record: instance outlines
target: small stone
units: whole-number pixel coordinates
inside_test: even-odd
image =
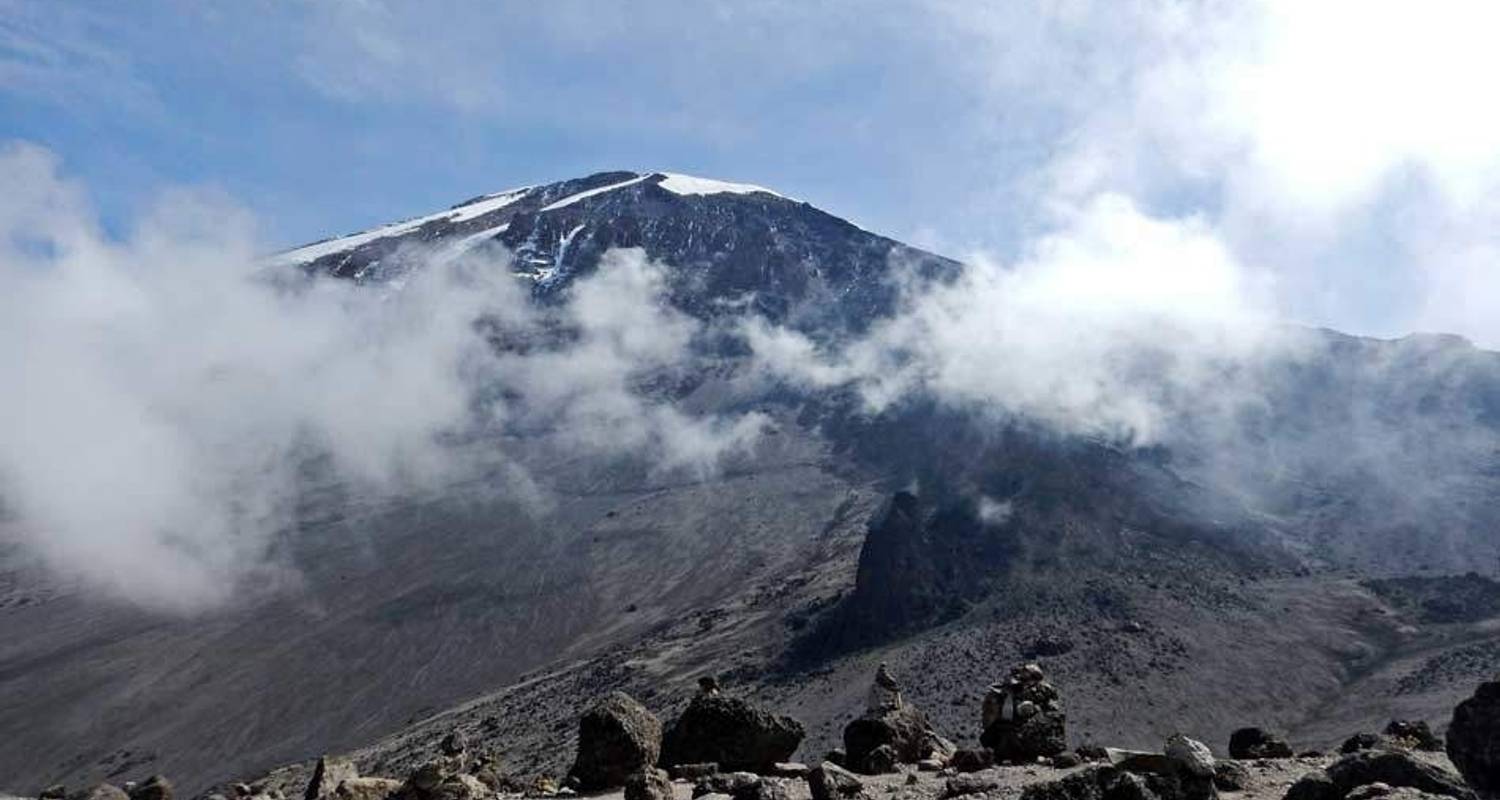
[[[462,755],[465,751],[467,747],[467,741],[461,731],[457,730],[453,730],[440,742],[440,749],[443,754],[450,757]]]
[[[692,781],[719,773],[719,765],[715,763],[697,763],[695,764],[681,764],[670,767],[669,772],[672,778]]]
[[[170,781],[160,775],[153,775],[129,793],[130,800],[173,800],[174,788]]]
[[[1218,760],[1214,766],[1214,784],[1220,791],[1241,791],[1248,785],[1250,777],[1249,771],[1244,765],[1231,760]]]
[[[897,751],[889,744],[877,746],[868,752],[860,766],[863,773],[871,775],[887,774],[896,772],[899,761]]]
[[[84,799],[85,800],[128,800],[128,794],[118,787],[108,783],[100,783],[89,790]]]
[[[333,793],[343,780],[359,777],[356,767],[350,759],[324,755],[317,760],[312,776],[304,792],[304,800],[313,800]]]
[[[1322,770],[1316,770],[1305,774],[1289,787],[1282,800],[1339,800],[1341,794],[1327,773]]]
[[[1351,736],[1342,743],[1338,751],[1342,754],[1346,754],[1375,748],[1384,744],[1381,735],[1367,732],[1362,732]]]
[[[943,762],[937,759],[924,759],[917,762],[917,767],[919,771],[926,772],[935,772],[943,769]]]
[[[806,780],[813,800],[850,800],[863,794],[864,784],[857,776],[840,766],[829,761],[825,761],[808,772]]]
[[[1052,758],[1052,766],[1059,769],[1069,769],[1078,766],[1082,763],[1082,759],[1074,753],[1063,752],[1057,755]]]
[[[624,800],[673,800],[673,789],[666,771],[652,767],[647,767],[628,776],[624,784]]]
[[[778,762],[772,765],[772,766],[769,774],[777,777],[792,778],[803,778],[809,773],[809,767],[805,764],[797,762]]]
[[[959,773],[972,773],[991,767],[994,763],[994,753],[987,748],[962,748],[955,752],[949,761],[949,765]]]
[[[987,793],[998,789],[1000,785],[998,778],[992,774],[966,773],[949,778],[946,782],[943,797],[947,798],[958,797],[966,795]]]
[[[42,790],[39,796],[39,800],[63,800],[67,795],[66,785],[62,784],[54,784]]]
[[[395,794],[402,786],[401,782],[393,779],[376,777],[358,777],[343,780],[335,790],[334,795],[340,800],[384,800]]]

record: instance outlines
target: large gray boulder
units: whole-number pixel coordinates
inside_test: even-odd
[[[1459,703],[1455,709],[1446,734],[1446,751],[1450,759],[1470,786],[1480,795],[1487,798],[1500,797],[1500,681],[1482,683],[1476,690],[1473,696]]]
[[[850,722],[844,729],[843,740],[848,764],[856,766],[863,764],[871,752],[882,746],[891,746],[901,763],[914,763],[932,757],[947,758],[953,754],[945,740],[934,732],[925,714],[909,703],[897,708],[868,713]]]
[[[754,706],[742,699],[718,694],[699,694],[666,733],[662,741],[661,762],[663,766],[697,763],[717,763],[722,770],[765,773],[773,770],[775,763],[789,761],[805,735],[802,723],[788,716],[774,714]]]
[[[1367,750],[1343,756],[1327,767],[1326,771],[1341,797],[1357,787],[1379,782],[1395,787],[1410,787],[1427,793],[1458,798],[1470,798],[1474,795],[1459,777],[1439,767],[1419,760],[1404,752],[1396,751]]]
[[[621,786],[631,774],[656,765],[662,749],[662,726],[659,720],[638,702],[625,693],[616,691],[593,706],[580,719],[577,755],[569,774],[583,791],[594,791]],[[712,759],[693,759],[699,761]]]

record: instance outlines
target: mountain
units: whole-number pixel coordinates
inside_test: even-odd
[[[1296,350],[1230,376],[1260,388],[1256,405],[1227,414],[1204,396],[1174,402],[1173,434],[1151,448],[1055,430],[1029,419],[982,414],[921,396],[872,412],[848,386],[816,390],[748,380],[743,346],[727,340],[697,353],[679,379],[651,389],[658,400],[691,409],[756,409],[768,422],[757,445],[710,474],[663,472],[630,457],[589,457],[513,431],[496,431],[550,498],[542,510],[506,494],[501,471],[391,501],[372,502],[332,475],[310,470],[286,550],[302,576],[298,587],[197,618],[167,618],[97,599],[41,571],[19,552],[0,553],[0,735],[0,772],[14,790],[167,772],[188,792],[331,752],[356,751],[363,767],[397,774],[455,726],[523,772],[560,771],[580,710],[608,689],[623,688],[663,715],[680,708],[705,673],[808,723],[807,756],[831,747],[879,661],[903,676],[907,694],[958,740],[975,739],[974,693],[1024,658],[1041,658],[1065,697],[1072,740],[1152,746],[1178,728],[1218,743],[1243,723],[1290,728],[1298,745],[1323,746],[1396,715],[1444,723],[1455,698],[1500,661],[1493,625],[1500,549],[1500,356],[1445,336],[1381,341],[1299,329]],[[433,214],[271,256],[270,270],[394,287],[434,260],[474,256],[522,283],[541,307],[558,303],[615,248],[637,248],[664,267],[668,304],[707,323],[749,314],[826,344],[849,340],[898,310],[903,287],[950,280],[964,268],[765,189],[664,173],[613,172],[479,197]],[[302,766],[277,773],[292,786]]]

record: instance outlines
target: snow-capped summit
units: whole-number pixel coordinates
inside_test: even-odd
[[[798,321],[805,328],[859,328],[894,302],[892,282],[885,279],[895,262],[930,274],[957,269],[953,262],[872,233],[806,204],[759,186],[671,173],[621,171],[479,196],[442,211],[290,250],[273,257],[274,264],[366,282],[386,281],[431,260],[485,252],[508,253],[511,272],[541,296],[562,290],[576,277],[594,270],[604,252],[613,248],[638,248],[668,267],[671,300],[687,312],[707,317],[723,307],[748,304],[770,318]]]

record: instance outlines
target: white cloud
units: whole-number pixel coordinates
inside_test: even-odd
[[[1282,346],[1268,315],[1270,277],[1239,264],[1200,218],[1161,220],[1144,215],[1124,197],[1104,194],[1069,218],[1067,226],[1039,240],[1020,261],[1004,265],[978,260],[954,285],[908,290],[908,303],[896,316],[875,326],[867,336],[834,353],[817,353],[810,342],[794,333],[751,322],[746,334],[762,366],[775,376],[819,387],[854,382],[875,411],[916,393],[926,393],[957,405],[1040,420],[1066,432],[1113,436],[1140,444],[1157,440],[1170,413],[1163,392],[1194,392],[1207,388],[1224,365]]]
[[[557,323],[518,289],[503,260],[433,260],[394,291],[375,291],[332,279],[280,290],[264,279],[249,217],[222,199],[196,192],[169,196],[128,238],[116,240],[98,230],[81,187],[62,179],[49,151],[21,144],[0,150],[0,179],[8,188],[0,209],[0,360],[0,496],[13,518],[0,534],[19,540],[58,571],[114,595],[157,608],[186,611],[229,601],[248,586],[293,576],[268,556],[271,538],[286,527],[300,459],[323,452],[356,491],[399,494],[413,488],[440,487],[481,459],[516,468],[491,447],[451,448],[443,437],[514,421],[549,423],[560,439],[603,456],[633,455],[664,469],[710,470],[721,454],[749,446],[759,429],[758,417],[700,418],[664,405],[637,385],[641,376],[681,360],[696,325],[661,306],[659,269],[636,254],[613,256],[559,313],[579,336],[528,355],[499,355],[475,328],[482,316],[538,338]],[[495,387],[511,388],[521,399],[493,401]]]

